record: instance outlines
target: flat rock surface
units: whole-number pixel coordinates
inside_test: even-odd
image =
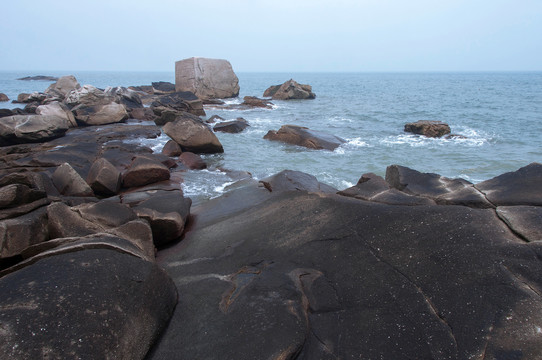
[[[179,304],[167,330],[149,359],[336,359],[340,358],[397,359],[540,358],[542,353],[539,331],[542,320],[542,304],[539,290],[542,285],[542,246],[538,243],[527,243],[513,233],[492,209],[474,209],[463,206],[403,206],[378,204],[340,196],[300,191],[274,192],[251,188],[262,192],[255,205],[243,210],[233,196],[215,199],[215,207],[238,209],[229,216],[219,216],[195,223],[182,242],[159,253],[158,260],[174,280],[181,295]]]
[[[0,339],[0,352],[8,359],[64,359],[68,358],[107,359],[142,359],[155,339],[166,325],[176,303],[176,289],[167,275],[153,263],[113,250],[99,248],[60,254],[42,259],[28,266],[0,278],[0,319],[2,335]]]

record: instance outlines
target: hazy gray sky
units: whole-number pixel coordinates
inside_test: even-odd
[[[194,56],[229,59],[236,71],[442,71],[517,70],[542,70],[542,0],[240,0],[156,0],[152,1],[122,0],[9,0],[1,4],[2,16],[0,23],[0,70],[85,70],[174,71],[174,61]]]

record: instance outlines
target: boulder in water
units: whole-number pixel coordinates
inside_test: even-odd
[[[405,124],[404,129],[405,132],[410,132],[416,134],[423,135],[427,137],[431,137],[436,138],[441,137],[451,132],[449,125],[440,121],[424,120],[419,121]]]
[[[324,149],[333,151],[335,149],[346,141],[336,136],[317,131],[304,127],[293,125],[283,125],[278,131],[270,130],[264,137],[264,139],[279,141],[294,145],[303,146],[312,149]]]
[[[312,92],[312,88],[310,85],[298,84],[295,80],[291,79],[281,85],[277,85],[269,87],[263,94],[264,97],[272,97],[272,99],[280,100],[303,99],[315,99],[316,95]]]
[[[190,58],[175,62],[175,85],[176,91],[191,91],[200,99],[228,98],[238,96],[239,92],[239,83],[238,78],[234,72],[231,65],[227,60],[219,59],[213,59],[198,57]]]

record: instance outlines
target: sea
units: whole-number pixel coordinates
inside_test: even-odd
[[[300,83],[311,85],[316,96],[314,100],[275,101],[272,109],[230,109],[206,108],[207,116],[218,115],[228,121],[242,116],[251,126],[240,134],[215,133],[225,148],[224,154],[204,155],[209,169],[186,172],[183,187],[186,195],[200,201],[218,196],[239,185],[237,180],[229,176],[225,169],[250,173],[254,179],[261,179],[286,169],[300,171],[313,175],[320,181],[341,190],[354,185],[363,174],[371,172],[384,176],[387,166],[394,164],[406,166],[422,172],[437,173],[450,178],[461,178],[477,183],[509,171],[513,171],[532,162],[542,162],[542,72],[501,72],[317,73],[240,73],[238,75],[240,86],[240,97],[226,100],[227,104],[239,104],[246,95],[261,97],[266,88],[293,79]],[[52,82],[16,80],[24,76],[41,75],[57,76],[74,75],[81,85],[88,84],[101,88],[116,86],[148,85],[157,81],[168,81],[174,83],[174,70],[170,72],[87,72],[66,71],[48,72],[0,72],[0,90],[14,100],[18,94],[45,90]],[[343,138],[346,142],[334,151],[314,150],[262,139],[269,130],[277,130],[284,124],[300,125]],[[436,139],[405,133],[404,124],[419,120],[437,120],[449,124],[453,133],[463,137]],[[158,153],[169,138],[163,133],[158,139],[136,139]],[[0,108],[13,108],[21,105],[6,102],[0,104]]]

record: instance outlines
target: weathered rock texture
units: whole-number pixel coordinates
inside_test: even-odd
[[[439,121],[423,120],[419,121],[405,124],[404,129],[405,132],[410,132],[416,134],[423,135],[427,137],[431,137],[436,138],[441,137],[445,135],[450,134],[451,130],[448,124]]]
[[[43,142],[63,136],[70,126],[65,118],[52,115],[15,115],[13,116],[3,117],[0,123],[0,146],[4,146],[23,143]]]
[[[317,131],[304,127],[293,125],[283,125],[278,131],[270,130],[264,137],[264,139],[283,142],[294,145],[303,146],[312,149],[319,149],[334,150],[346,141],[336,136]]]
[[[25,266],[0,278],[0,321],[2,325],[2,335],[0,339],[0,350],[4,357],[12,359],[55,359],[78,358],[125,359],[143,359],[153,343],[167,324],[177,300],[176,289],[168,276],[154,263],[144,260],[126,252],[114,242],[123,240],[99,235],[93,239],[87,239],[77,251],[72,247],[54,249],[47,254],[28,259]]]
[[[231,65],[227,60],[217,59],[211,59],[198,57],[195,57],[175,62],[175,87],[176,91],[188,91],[192,92],[198,97],[202,99],[227,98],[238,96],[239,90],[238,79],[233,70]]]
[[[312,87],[309,85],[300,84],[291,79],[280,85],[276,85],[272,86],[265,90],[263,97],[272,97],[272,99],[280,100],[303,99],[313,99],[317,96],[312,92]]]
[[[210,128],[199,119],[199,117],[187,113],[183,113],[175,118],[175,121],[166,123],[163,128],[163,131],[176,142],[180,145],[183,151],[190,151],[196,153],[220,153],[224,151],[223,147],[219,140]]]
[[[182,353],[185,358],[322,359],[353,358],[414,359],[466,359],[470,358],[515,359],[533,359],[542,357],[542,343],[538,329],[542,320],[542,303],[539,290],[542,285],[542,248],[539,242],[526,242],[508,227],[493,210],[463,206],[433,205],[408,206],[383,204],[319,192],[308,192],[298,185],[293,191],[256,187],[252,185],[193,209],[195,221],[182,243],[159,252],[158,261],[173,278],[182,296],[169,326],[149,359],[169,359]],[[430,184],[428,191],[419,191],[433,198],[438,191]],[[421,188],[411,182],[407,185],[412,189]],[[384,184],[375,184],[375,191]],[[516,172],[516,179],[524,177]],[[540,229],[540,223],[532,225]]]

